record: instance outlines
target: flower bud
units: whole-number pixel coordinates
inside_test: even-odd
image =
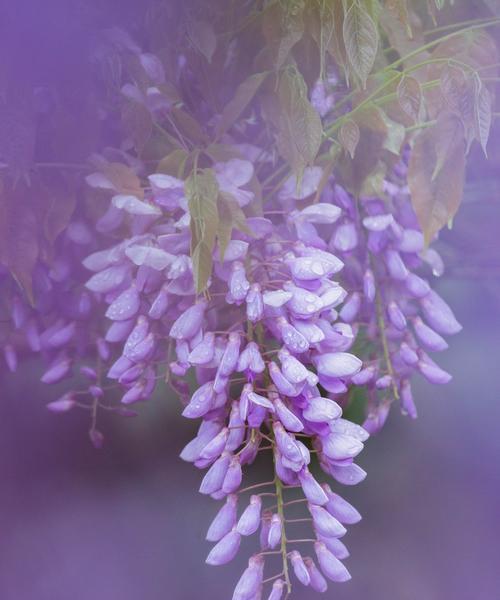
[[[237,524],[236,529],[242,536],[249,536],[256,532],[260,524],[260,518],[262,503],[260,496],[252,495],[250,498],[250,502],[240,517]]]

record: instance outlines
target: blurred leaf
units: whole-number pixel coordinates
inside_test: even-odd
[[[360,133],[359,128],[357,124],[353,119],[349,119],[343,123],[339,131],[339,140],[343,148],[350,154],[351,158],[354,158],[355,153],[360,137]]]
[[[46,240],[52,245],[58,237],[66,228],[76,208],[76,193],[72,186],[68,185],[62,178],[53,176],[48,180],[46,175],[42,183],[46,189],[40,190],[40,195],[45,195],[45,208],[43,217],[43,229]]]
[[[171,108],[171,117],[182,135],[186,137],[188,141],[195,145],[200,144],[204,144],[208,139],[206,134],[196,119],[195,119],[187,112],[181,108],[175,106]]]
[[[349,63],[353,71],[361,81],[363,88],[366,86],[366,81],[373,67],[378,47],[378,33],[377,28],[373,20],[363,4],[358,0],[353,0],[350,7],[345,15],[343,26],[343,37]]]
[[[4,162],[8,165],[16,179],[21,176],[27,175],[32,166],[35,148],[35,116],[33,110],[24,103],[18,101],[14,104],[12,100],[7,103],[0,100],[0,162]]]
[[[217,45],[217,39],[215,33],[211,24],[203,21],[191,21],[188,25],[188,36],[193,45],[206,59],[210,64]]]
[[[420,84],[414,77],[404,76],[398,85],[397,92],[398,101],[402,109],[414,122],[418,122],[422,98],[422,93]]]
[[[356,114],[356,122],[359,128],[360,134],[360,138],[354,158],[345,155],[340,157],[339,165],[340,177],[343,183],[354,195],[358,195],[363,187],[366,178],[371,175],[376,168],[382,155],[388,132],[382,111],[375,106],[372,105]]]
[[[110,181],[116,189],[118,191],[124,194],[132,195],[140,199],[144,198],[144,190],[142,189],[140,181],[138,177],[131,168],[121,163],[109,163],[102,168],[102,172]]]
[[[125,104],[122,110],[122,121],[125,133],[131,138],[138,155],[140,155],[150,138],[152,133],[153,124],[151,115],[148,109],[143,105],[137,102],[130,102]]]
[[[386,175],[386,167],[381,162],[379,164],[373,173],[370,174],[365,180],[363,184],[362,188],[360,192],[360,196],[377,197],[383,197],[385,192],[384,191],[384,183]]]
[[[300,5],[296,11],[287,11],[286,6],[284,11],[278,2],[275,6],[268,10],[263,21],[263,33],[270,51],[273,58],[273,66],[278,71],[283,67],[292,49],[302,38],[304,33],[303,8],[304,4]]]
[[[403,64],[405,68],[415,65],[427,59],[430,55],[429,51],[418,51],[424,46],[427,41],[423,33],[423,27],[422,22],[418,16],[406,5],[408,9],[407,14],[408,21],[406,27],[402,27],[401,15],[396,9],[388,10],[386,2],[386,9],[381,12],[380,19],[380,23],[384,32],[388,39],[391,46],[398,54],[402,58],[416,51],[416,54],[405,60]],[[419,80],[426,80],[426,73],[424,69],[419,69],[414,72],[413,76]],[[395,0],[395,4],[399,3]]]
[[[30,303],[34,303],[32,284],[32,274],[38,258],[39,250],[38,241],[37,220],[24,195],[32,193],[32,190],[26,190],[23,183],[14,188],[6,187],[0,181],[0,264],[7,268],[26,295]]]
[[[343,38],[342,28],[344,17],[344,10],[341,2],[320,2],[318,6],[319,10],[310,12],[309,17],[308,24],[311,34],[319,49],[321,62],[320,76],[324,75],[326,59],[325,54],[328,53],[334,60],[337,66],[345,71],[347,76],[347,56]]]
[[[385,0],[384,5],[385,10],[392,14],[393,16],[397,18],[400,23],[404,25],[407,35],[411,38],[412,32],[409,13],[407,0]]]
[[[250,75],[243,83],[239,85],[233,98],[227,103],[222,112],[220,120],[217,126],[217,137],[221,137],[235,122],[245,110],[252,100],[269,73],[264,72]]]
[[[433,239],[437,232],[453,218],[459,207],[462,196],[465,173],[465,141],[463,127],[459,118],[450,113],[443,113],[435,126],[424,131],[417,137],[411,154],[408,177],[412,203],[422,229],[427,244]]]

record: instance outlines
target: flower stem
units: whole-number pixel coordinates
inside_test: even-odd
[[[291,584],[288,567],[288,560],[287,543],[285,527],[284,502],[283,499],[283,487],[278,475],[275,478],[275,484],[277,500],[277,511],[282,523],[281,544],[281,552],[283,564],[283,573],[287,589],[287,597],[291,592]]]
[[[382,304],[381,295],[378,286],[376,286],[376,307],[378,327],[380,333],[384,357],[387,369],[387,371],[391,378],[393,394],[395,400],[399,400],[399,391],[396,384],[394,376],[394,370],[390,356],[389,348],[386,333],[386,327]]]
[[[272,481],[268,481],[270,482],[265,482],[253,485],[239,490],[238,493],[242,493],[256,489],[262,487],[273,485],[276,482]]]

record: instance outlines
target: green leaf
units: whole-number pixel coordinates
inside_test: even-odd
[[[197,239],[204,242],[213,248],[218,221],[217,203],[218,191],[218,185],[214,174],[211,169],[205,169],[197,173],[195,172],[185,181],[185,190],[188,201],[188,206],[190,215],[195,224]]]
[[[211,169],[204,169],[198,172],[195,170],[185,182],[185,189],[191,221],[192,241],[192,252],[193,268],[197,292],[203,291],[211,274],[212,254],[215,244],[219,220],[217,201],[219,189],[214,173]],[[210,270],[207,275],[207,266]]]
[[[245,110],[252,100],[269,73],[267,72],[251,74],[243,83],[238,86],[234,96],[223,109],[220,120],[217,127],[217,137],[221,137],[235,122]]]
[[[342,35],[342,30],[344,15],[343,7],[341,2],[335,2],[321,1],[317,11],[310,13],[309,18],[308,28],[318,47],[320,54],[320,78],[325,77],[326,61],[326,52],[334,59],[337,66],[345,72],[347,71],[347,57]]]
[[[232,233],[233,229],[238,229],[248,235],[253,237],[253,233],[248,227],[246,223],[246,216],[234,197],[227,193],[221,191],[218,201],[218,209],[219,219],[217,231],[217,239],[219,247],[220,260],[223,260],[228,244],[232,237]]]
[[[321,146],[323,130],[320,117],[307,98],[307,88],[302,76],[296,71],[287,71],[280,80],[279,91],[280,104],[282,109],[282,113],[279,118],[279,131],[277,139],[278,150],[283,157],[290,165],[296,174],[300,178],[304,168],[313,163]]]
[[[175,149],[160,160],[156,169],[157,172],[167,174],[182,179],[184,178],[184,171],[186,163],[189,157],[189,155],[187,151],[183,149]]]
[[[351,158],[354,158],[355,153],[360,137],[360,133],[359,128],[356,122],[352,119],[349,119],[343,123],[339,131],[339,140],[343,148],[350,154]]]
[[[432,180],[435,180],[454,151],[456,147],[461,147],[465,138],[465,131],[463,122],[457,116],[451,114],[442,113],[439,118],[436,126],[432,129],[435,133],[434,145],[435,163],[432,175]]]
[[[353,1],[345,16],[343,26],[343,37],[349,63],[353,71],[360,80],[364,89],[366,85],[366,81],[373,67],[378,47],[378,33],[377,28],[373,20],[363,4],[358,0]]]
[[[441,72],[440,77],[440,89],[447,104],[450,109],[460,114],[462,113],[463,98],[466,91],[466,79],[464,71],[460,68],[453,65],[447,65]]]
[[[193,270],[195,277],[195,283],[196,293],[201,294],[206,288],[207,284],[212,272],[213,261],[212,256],[212,249],[203,242],[205,241],[200,241],[195,247],[191,257],[192,258]]]
[[[443,113],[434,127],[424,130],[416,139],[411,155],[409,167],[408,180],[412,203],[423,232],[427,244],[433,239],[437,232],[453,218],[457,211],[461,201],[465,176],[465,142],[462,125],[458,117],[452,114]],[[439,148],[445,146],[449,149],[444,159],[441,167],[436,173],[435,168],[438,159]],[[462,139],[458,140],[455,131],[462,129]],[[447,142],[443,143],[443,138],[447,138]]]
[[[420,84],[415,78],[408,76],[403,76],[397,87],[397,96],[400,107],[415,123],[418,122],[422,98],[422,92]]]
[[[383,148],[395,155],[399,156],[401,152],[401,148],[406,136],[406,128],[400,123],[390,118],[384,111],[380,110],[380,116],[383,120],[386,126],[387,134],[383,144]]]
[[[225,217],[221,216],[218,227],[217,232],[217,236],[219,248],[219,252],[221,263],[224,259],[225,253],[229,243],[231,241],[233,228],[233,224],[231,220]]]
[[[188,36],[193,45],[206,59],[210,63],[216,49],[217,41],[215,33],[211,24],[203,21],[191,21],[188,26]]]

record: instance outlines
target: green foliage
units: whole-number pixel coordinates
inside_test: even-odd
[[[275,0],[261,3],[192,0],[187,10],[179,12],[179,36],[166,40],[159,2],[144,34],[151,42],[151,52],[161,55],[165,78],[155,82],[135,51],[115,45],[97,61],[95,77],[84,84],[83,132],[79,137],[70,126],[72,115],[62,100],[51,122],[42,125],[53,146],[49,159],[37,155],[37,122],[32,108],[15,99],[0,105],[0,157],[8,166],[2,173],[4,193],[2,199],[3,235],[0,263],[9,268],[29,295],[32,266],[38,260],[50,262],[50,248],[74,211],[78,177],[61,179],[41,178],[40,170],[72,148],[80,163],[98,149],[105,125],[121,123],[124,147],[162,172],[184,179],[190,173],[186,189],[192,221],[193,241],[192,254],[198,293],[205,290],[217,244],[221,259],[235,228],[245,230],[247,216],[262,214],[262,205],[292,173],[299,181],[306,167],[316,165],[324,167],[320,191],[331,172],[354,194],[381,193],[384,176],[406,143],[414,147],[409,177],[412,201],[428,242],[453,218],[459,206],[467,151],[477,141],[486,155],[493,119],[499,59],[494,37],[487,32],[497,24],[495,0],[485,0],[483,9],[461,25],[451,21],[466,7],[442,0]],[[243,208],[228,194],[219,191],[212,167],[231,158],[247,159],[234,145],[256,144],[269,159],[246,185],[256,200]],[[129,166],[116,162],[102,167],[114,192],[145,200],[145,185]],[[21,179],[27,196],[49,196],[41,215],[29,204],[15,212],[16,184]],[[334,101],[321,118],[310,98],[319,79]],[[168,110],[152,110],[140,99],[156,88],[169,100]],[[19,232],[13,243],[23,245],[17,263],[4,240]],[[185,55],[191,70],[178,76],[176,60]],[[43,240],[31,234],[33,219],[44,224]],[[91,211],[103,213],[97,199],[87,202]],[[122,94],[124,84],[136,87],[137,95]]]

